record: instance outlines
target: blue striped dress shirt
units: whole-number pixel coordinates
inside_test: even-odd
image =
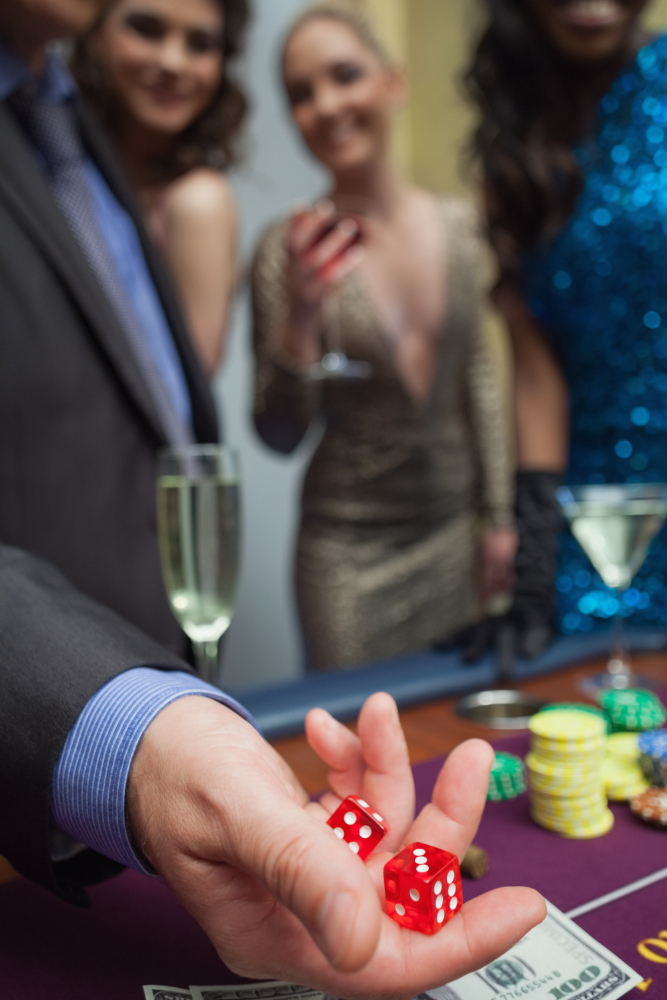
[[[69,735],[54,772],[52,783],[52,814],[56,829],[70,839],[57,838],[54,861],[72,855],[84,846],[147,874],[154,874],[134,848],[126,824],[125,793],[132,760],[143,734],[159,712],[176,700],[191,695],[208,696],[233,709],[253,725],[253,719],[236,701],[193,675],[142,667],[122,673],[102,687],[85,707]]]

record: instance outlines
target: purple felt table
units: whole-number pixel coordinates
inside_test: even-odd
[[[222,965],[204,934],[160,881],[130,872],[91,890],[93,909],[83,911],[58,900],[41,888],[21,880],[0,886],[0,1000],[143,1000],[142,984],[154,983],[177,986],[240,981]],[[470,898],[502,885],[529,885],[539,890],[564,912],[667,866],[667,831],[654,829],[634,819],[626,805],[614,806],[615,827],[606,837],[591,841],[569,841],[536,826],[529,817],[526,795],[512,801],[488,804],[475,841],[489,852],[491,868],[485,877],[477,881],[464,880],[464,898]],[[577,923],[652,982],[645,992],[633,991],[633,995],[667,1000],[667,879],[581,917]],[[414,767],[419,806],[427,802],[443,757]],[[495,745],[522,755],[527,749],[527,736],[516,736]]]
[[[469,899],[501,886],[526,885],[535,888],[565,913],[667,866],[667,830],[652,827],[636,819],[626,804],[609,804],[615,816],[614,828],[602,838],[586,841],[568,840],[539,827],[530,819],[528,795],[513,800],[488,803],[474,842],[488,851],[490,861],[488,874],[477,881],[464,880],[464,899]],[[577,918],[578,925],[624,960],[645,978],[654,980],[646,991],[632,990],[632,996],[648,996],[658,1000],[667,1000],[667,883],[666,879]],[[426,803],[444,758],[439,757],[414,768],[418,808]],[[495,742],[496,748],[523,756],[528,752],[529,739],[526,734]]]

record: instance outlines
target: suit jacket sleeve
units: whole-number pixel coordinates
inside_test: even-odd
[[[74,902],[86,903],[81,884],[97,881],[120,870],[120,866],[89,852],[54,869],[51,857],[51,828],[50,795],[52,774],[69,733],[81,711],[96,691],[118,674],[138,666],[151,666],[169,670],[190,670],[186,664],[104,606],[75,590],[57,570],[42,560],[10,546],[0,546],[0,686],[0,851],[20,873]]]

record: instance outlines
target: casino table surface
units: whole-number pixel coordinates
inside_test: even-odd
[[[91,890],[92,908],[84,910],[67,905],[37,886],[15,877],[6,866],[0,873],[0,943],[0,1000],[143,1000],[142,984],[155,983],[176,986],[240,982],[219,961],[206,937],[161,882],[130,871]],[[626,805],[613,805],[615,827],[606,837],[591,841],[567,841],[532,824],[526,795],[512,801],[488,804],[475,842],[489,851],[490,871],[478,881],[464,880],[464,898],[470,898],[501,885],[521,884],[534,886],[566,913],[667,866],[667,831],[653,828],[634,819]],[[576,922],[646,978],[629,996],[667,1000],[667,878],[576,918]],[[460,720],[454,713],[455,699],[447,699],[401,712],[414,766],[418,805],[426,803],[445,754],[462,740],[474,735],[492,739],[497,748],[524,754],[529,742],[525,732],[505,737]],[[312,794],[326,785],[326,774],[301,737],[274,743]],[[521,687],[551,700],[582,700],[576,682],[597,663],[520,683]],[[636,657],[636,668],[666,685],[660,695],[667,700],[667,656],[649,654]]]

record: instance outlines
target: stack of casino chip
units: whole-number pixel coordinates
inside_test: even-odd
[[[610,690],[602,692],[598,699],[610,723],[612,732],[620,732],[627,731],[636,732],[656,729],[663,725],[667,717],[667,713],[660,699],[652,692],[647,690],[626,688],[619,690]]]
[[[608,733],[612,730],[604,712],[599,708],[587,703],[579,702],[555,702],[543,707],[540,711],[544,712],[569,710],[574,711],[579,711],[593,715],[601,719],[605,724]]]
[[[639,762],[640,753],[638,745],[638,734],[629,732],[611,734],[607,740],[602,768],[602,775],[608,799],[615,801],[626,801],[646,790],[649,786]]]
[[[639,734],[631,732],[612,733],[608,738],[605,749],[605,756],[612,759],[629,763],[639,763],[640,759],[639,740]]]
[[[488,801],[500,801],[515,798],[526,791],[525,769],[521,758],[512,754],[497,751],[491,771],[487,796]]]
[[[667,730],[663,729],[642,733],[637,738],[638,750],[640,766],[650,785],[655,786],[667,786]]]
[[[602,836],[612,828],[614,819],[607,805],[601,771],[606,738],[605,721],[595,714],[569,708],[559,708],[538,713],[530,719],[531,750],[526,759],[531,797],[531,816],[538,825],[571,839],[587,839]]]

